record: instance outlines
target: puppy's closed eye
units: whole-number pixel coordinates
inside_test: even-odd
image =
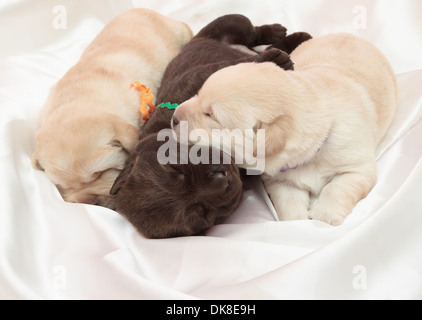
[[[205,112],[204,115],[207,119],[213,120],[217,122],[218,122],[218,120],[213,112]]]
[[[166,167],[168,172],[174,173],[177,174],[177,178],[180,180],[185,180],[187,175],[186,168],[185,166],[176,164],[169,164],[164,167]]]
[[[209,105],[207,106],[202,110],[203,112],[203,116],[209,119],[216,120],[216,118],[214,112],[213,105]]]
[[[43,172],[45,172],[45,170],[41,165],[39,161],[37,160],[35,163],[35,167],[39,170]]]
[[[31,157],[31,162],[33,167],[36,169],[44,172],[45,170],[44,168],[40,163],[38,156],[39,155],[35,152]]]
[[[227,171],[223,169],[218,169],[214,171],[208,173],[208,177],[211,178],[217,179],[222,178],[224,178],[230,175],[230,172]]]

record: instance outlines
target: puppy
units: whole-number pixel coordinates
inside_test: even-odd
[[[280,220],[315,219],[334,225],[340,225],[361,198],[366,197],[376,182],[376,147],[391,124],[397,105],[397,85],[391,66],[381,52],[368,42],[349,34],[332,34],[305,42],[292,52],[291,57],[295,64],[295,72],[283,70],[269,63],[256,64],[246,63],[226,68],[215,73],[206,81],[196,96],[179,106],[173,117],[173,128],[180,133],[180,121],[188,121],[189,133],[200,128],[210,133],[213,129],[253,129],[256,133],[261,129],[265,130],[265,138],[262,144],[255,145],[254,158],[265,157],[263,181],[276,209]],[[232,148],[232,154],[237,146],[234,141]],[[213,141],[212,145],[219,145],[220,141]]]
[[[144,121],[139,113],[140,103],[140,93],[129,87],[133,81],[140,81],[154,92],[160,85],[161,79],[167,65],[193,36],[189,27],[183,23],[161,15],[153,11],[144,9],[133,9],[118,16],[107,25],[86,49],[79,60],[51,90],[49,96],[40,116],[41,126],[36,137],[36,149],[32,157],[33,166],[37,169],[44,171],[49,179],[55,184],[66,201],[101,205],[114,209],[113,199],[109,195],[110,188],[123,167],[128,155],[135,147],[139,138],[139,130]]]
[[[180,153],[176,154],[177,159],[168,163],[161,160],[157,155],[164,146],[171,144],[177,148],[177,142],[172,139],[164,143],[158,140],[156,134],[151,134],[142,139],[128,160],[128,164],[119,176],[111,192],[116,195],[117,210],[122,214],[147,238],[167,238],[171,237],[195,235],[205,232],[209,227],[222,222],[237,208],[242,196],[242,184],[237,166],[230,161],[225,165],[221,159],[220,164],[180,164]]]
[[[110,192],[115,196],[117,211],[127,217],[140,233],[149,238],[159,238],[196,235],[205,232],[209,227],[222,222],[238,207],[242,194],[242,183],[238,168],[234,163],[230,156],[225,155],[218,150],[207,147],[199,150],[192,146],[177,144],[171,132],[170,123],[174,110],[157,107],[141,129],[141,140],[127,162],[125,167],[116,180]],[[205,27],[185,46],[180,54],[170,63],[165,72],[157,98],[157,103],[168,102],[180,104],[195,95],[206,79],[214,72],[226,66],[246,61],[273,61],[280,66],[291,69],[293,65],[287,53],[273,48],[260,54],[242,51],[232,48],[231,44],[253,47],[262,44],[272,44],[280,46],[291,43],[304,41],[310,37],[308,34],[294,34],[286,38],[286,29],[278,24],[254,27],[246,17],[239,15],[226,15],[215,20]],[[183,162],[180,157],[194,154],[205,160],[198,163],[190,157]],[[218,159],[214,165],[211,158],[213,154]],[[159,137],[168,130],[164,138]]]

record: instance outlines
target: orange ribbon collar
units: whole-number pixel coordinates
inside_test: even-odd
[[[151,93],[151,89],[142,84],[138,81],[134,81],[130,86],[135,89],[141,93],[140,99],[141,103],[140,111],[142,114],[144,122],[145,121],[149,118],[149,114],[151,114],[155,109],[155,107],[152,101],[154,97],[155,96]],[[148,106],[148,109],[145,107]]]

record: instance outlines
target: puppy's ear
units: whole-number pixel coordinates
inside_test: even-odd
[[[120,146],[124,148],[128,153],[132,152],[138,142],[139,138],[139,131],[133,126],[129,124],[121,119],[113,121],[114,125],[115,136],[112,142],[113,145]]]
[[[285,115],[280,115],[273,120],[269,123],[259,123],[259,129],[263,129],[265,134],[265,158],[270,157],[275,155],[279,153],[285,148],[286,140],[290,133],[293,132],[293,127],[292,122],[289,116]]]

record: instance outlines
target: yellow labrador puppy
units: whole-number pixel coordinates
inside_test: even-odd
[[[180,138],[182,133],[181,124],[186,120],[190,142],[199,134],[192,134],[199,129],[205,130],[210,138],[219,128],[226,136],[235,130],[253,130],[254,158],[265,157],[263,181],[276,209],[280,220],[316,219],[335,225],[341,224],[360,199],[366,197],[376,182],[376,148],[391,123],[397,106],[397,87],[392,68],[384,56],[371,44],[350,34],[332,34],[304,42],[290,56],[295,65],[295,71],[285,71],[271,63],[247,63],[226,68],[212,75],[205,83],[197,95],[179,106],[174,113],[173,128]],[[262,144],[256,142],[260,128],[264,130],[265,136]],[[231,154],[242,141],[234,140]],[[240,165],[248,168],[244,160]],[[212,141],[215,146],[222,141]]]
[[[103,205],[113,209],[113,202],[108,193],[123,166],[128,155],[138,142],[139,135],[138,131],[143,122],[140,110],[140,93],[129,86],[132,82],[139,81],[155,93],[160,85],[162,76],[167,65],[192,37],[192,32],[186,24],[169,18],[147,9],[132,9],[118,16],[111,21],[84,51],[80,59],[51,90],[49,96],[40,116],[40,128],[36,137],[36,149],[31,159],[34,167],[45,172],[49,179],[56,185],[66,201]]]

